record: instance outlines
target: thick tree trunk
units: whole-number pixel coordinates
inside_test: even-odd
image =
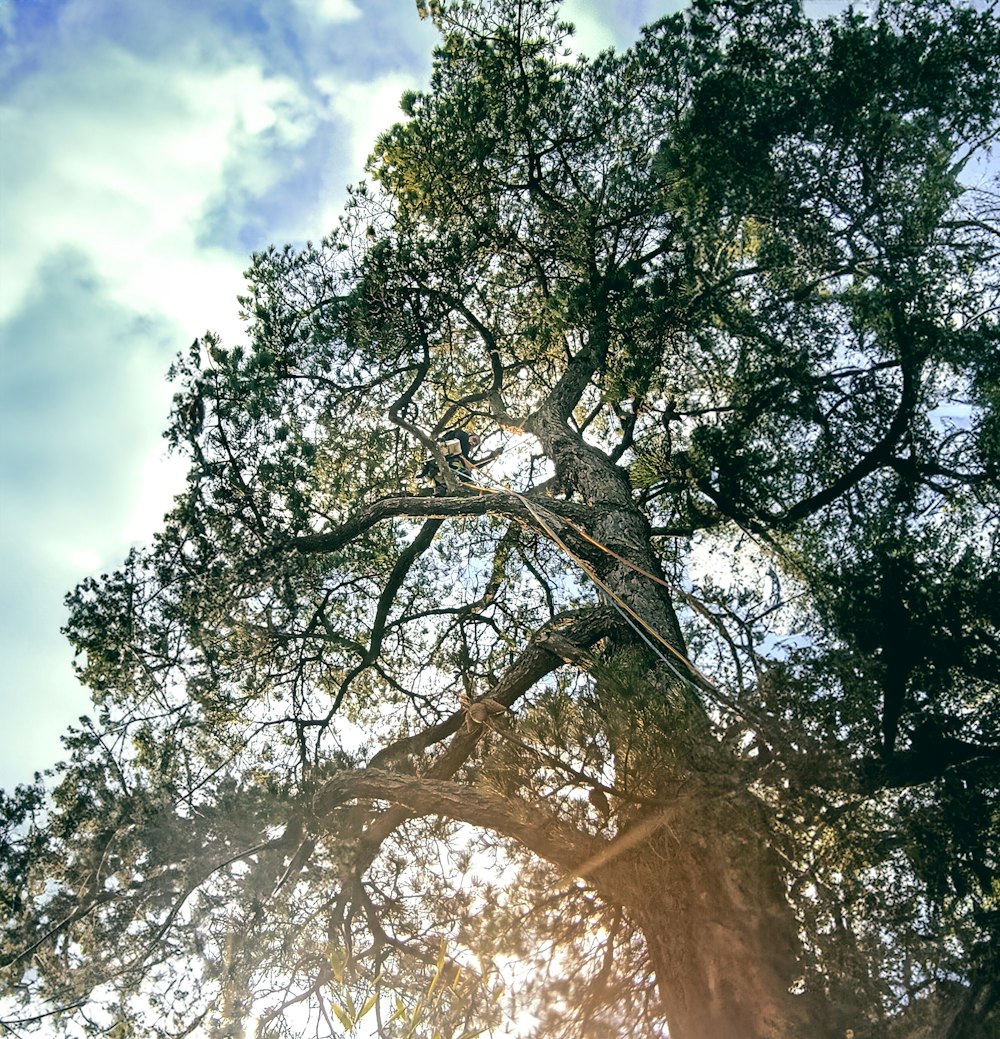
[[[591,536],[615,553],[591,554],[595,571],[637,629],[632,645],[651,663],[642,685],[619,706],[640,725],[660,730],[659,746],[651,742],[645,763],[633,759],[632,777],[639,776],[646,793],[667,800],[681,785],[684,807],[622,863],[614,882],[644,931],[673,1039],[826,1039],[837,1031],[791,989],[799,976],[797,922],[785,895],[778,857],[772,848],[763,806],[731,780],[737,763],[721,752],[706,712],[685,672],[686,653],[670,594],[663,584],[645,575],[663,578],[645,517],[634,505],[626,474],[602,454],[582,441],[551,403],[532,417],[531,429],[538,435],[567,483],[592,509]],[[661,746],[669,731],[677,733],[669,749]],[[659,659],[654,663],[647,653],[653,644]]]
[[[385,799],[418,814],[441,815],[505,834],[571,875],[586,876],[607,900],[624,907],[643,930],[672,1039],[842,1039],[844,1028],[835,1028],[821,1005],[790,992],[798,975],[795,919],[785,899],[776,857],[759,838],[759,811],[749,796],[722,798],[688,792],[676,798],[673,809],[635,821],[618,840],[609,843],[558,820],[532,802],[443,780],[422,778],[370,769],[340,772],[327,782],[313,803],[319,817],[333,817],[338,808],[358,797]]]
[[[760,816],[752,804],[729,802],[722,806],[703,803],[700,809],[686,809],[682,818],[659,831],[637,856],[631,872],[635,890],[626,896],[646,938],[672,1039],[825,1039],[843,1035],[805,995],[793,995],[791,991],[799,972],[795,918],[786,900],[776,858],[750,821]]]

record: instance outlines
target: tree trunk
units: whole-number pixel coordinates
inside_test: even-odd
[[[796,921],[784,894],[776,856],[750,821],[759,818],[759,812],[748,795],[720,806],[702,802],[699,809],[687,808],[679,819],[659,830],[641,850],[630,873],[632,891],[625,896],[644,933],[670,1029],[671,1039],[826,1039],[844,1035],[809,998],[789,992],[799,975]]]
[[[790,993],[799,976],[797,921],[785,894],[778,857],[773,848],[763,807],[732,776],[736,763],[720,750],[704,707],[685,673],[686,649],[645,517],[634,505],[626,473],[572,432],[554,404],[557,394],[534,416],[531,423],[566,482],[592,508],[591,537],[615,552],[592,555],[594,570],[638,630],[632,645],[648,662],[645,680],[617,705],[641,727],[660,729],[659,740],[649,745],[647,759],[640,764],[633,749],[632,777],[643,777],[644,792],[670,804],[671,793],[683,788],[684,796],[662,827],[618,863],[614,886],[643,928],[673,1039],[824,1039],[842,1034],[802,997]],[[655,663],[645,649],[657,641]],[[673,743],[664,756],[662,740]]]

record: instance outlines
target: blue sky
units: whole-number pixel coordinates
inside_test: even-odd
[[[69,647],[60,634],[64,596],[82,577],[114,567],[132,544],[148,541],[180,480],[179,469],[164,457],[163,431],[171,397],[164,375],[175,353],[209,329],[231,343],[241,338],[236,299],[250,252],[267,244],[317,239],[333,226],[348,184],[358,181],[375,135],[400,117],[399,96],[426,83],[435,34],[408,0],[0,0],[0,654],[0,786],[9,788],[59,760],[59,734],[88,708],[87,694],[73,680]],[[566,0],[563,14],[579,27],[574,47],[583,54],[632,42],[640,25],[681,6],[679,0]]]

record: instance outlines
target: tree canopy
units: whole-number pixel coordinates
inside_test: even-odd
[[[66,737],[67,761],[37,783],[3,795],[3,1023],[12,1034],[459,1037],[507,1034],[572,1037],[952,1039],[1000,1034],[998,851],[1000,615],[1000,349],[997,320],[1000,195],[986,158],[999,126],[1000,24],[995,14],[952,0],[903,0],[813,21],[791,0],[703,0],[648,27],[629,50],[576,59],[551,0],[417,1],[441,32],[428,89],[402,97],[403,120],[382,135],[336,229],[319,244],[257,253],[247,273],[245,345],[205,335],[177,358],[169,443],[190,460],[187,484],[152,545],[69,595],[67,633],[95,707]],[[438,437],[452,427],[478,433],[495,459],[466,484],[445,468]],[[423,495],[412,481],[428,456],[442,464],[447,494]]]

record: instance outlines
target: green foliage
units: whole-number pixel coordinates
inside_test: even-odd
[[[0,889],[6,1027],[66,1034],[355,1035],[472,1037],[531,1014],[537,1035],[570,1037],[739,1034],[755,1003],[789,1015],[776,1034],[908,1036],[949,1021],[995,1028],[1000,621],[997,537],[1000,436],[995,197],[967,178],[996,128],[1000,24],[961,2],[901,3],[809,21],[794,2],[697,2],[647,28],[631,49],[571,61],[554,2],[418,3],[442,34],[428,90],[404,96],[406,120],[383,133],[337,227],[318,244],[256,253],[247,272],[245,345],[206,335],[178,357],[168,442],[190,460],[188,481],[153,544],[69,595],[67,631],[95,711],[66,736],[67,762],[3,799]],[[733,986],[776,964],[773,992],[744,989],[731,1019],[700,1027],[685,1016],[709,978],[685,980],[722,919],[728,929],[714,953],[756,948],[729,970]],[[484,434],[483,451],[504,450],[476,488],[423,499],[409,485],[445,429]]]

